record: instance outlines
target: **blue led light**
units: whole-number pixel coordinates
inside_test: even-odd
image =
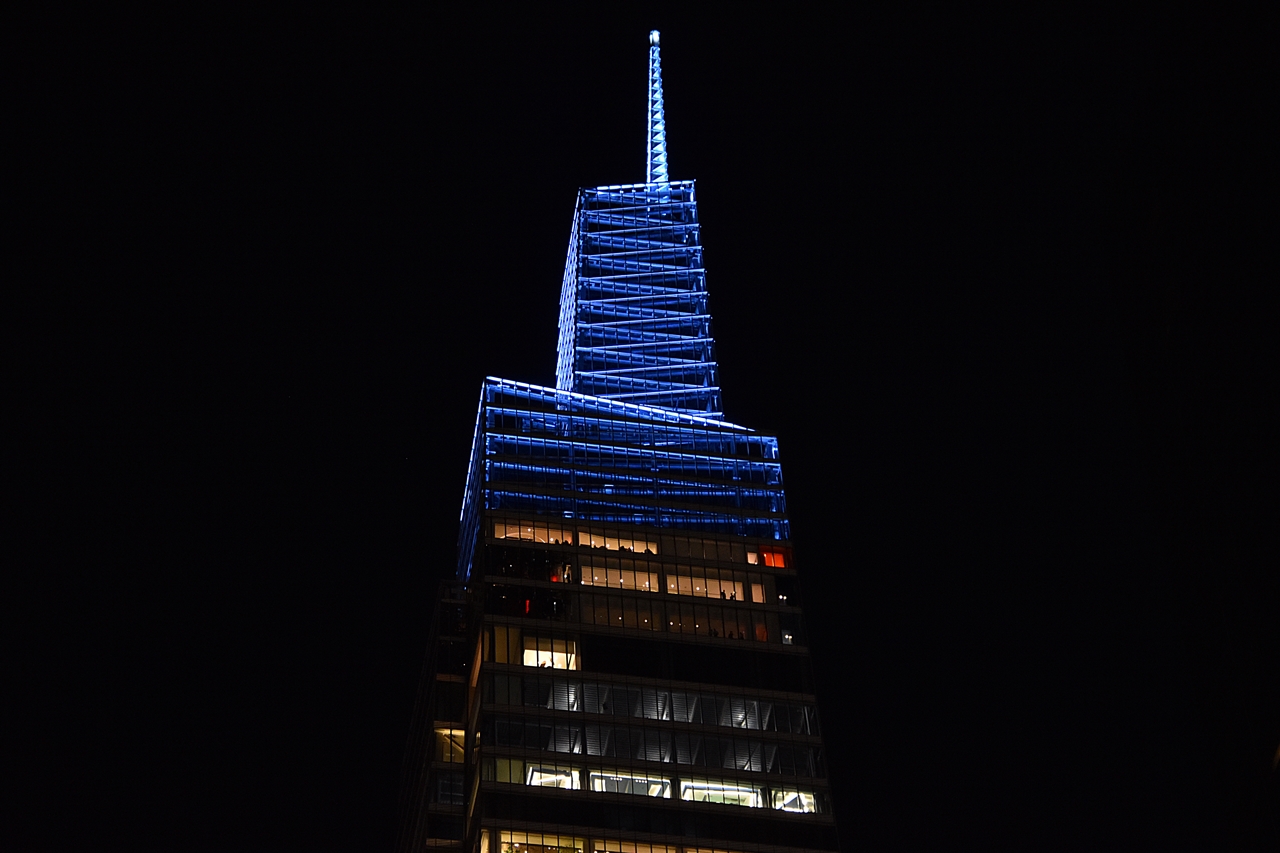
[[[649,68],[648,123],[648,150],[646,182],[650,184],[657,183],[665,184],[668,180],[666,139],[662,89],[659,38],[658,31],[654,30],[650,34]]]

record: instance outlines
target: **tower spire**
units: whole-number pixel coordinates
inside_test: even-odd
[[[653,29],[649,35],[649,70],[647,164],[646,183],[668,183],[667,153],[661,75],[659,39],[659,31]]]

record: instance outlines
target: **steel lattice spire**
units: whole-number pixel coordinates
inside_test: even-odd
[[[649,33],[650,48],[649,53],[649,70],[647,164],[646,183],[668,183],[667,152],[660,61],[659,33],[656,29]]]

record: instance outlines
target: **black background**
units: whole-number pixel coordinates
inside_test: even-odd
[[[1275,243],[1274,27],[1244,16],[962,13],[920,9],[716,13],[634,5],[571,11],[488,6],[461,13],[66,18],[40,28],[29,64],[11,64],[24,110],[12,127],[38,154],[19,169],[39,190],[9,231],[13,247],[31,251],[32,312],[9,315],[21,468],[11,519],[30,541],[14,572],[42,593],[12,598],[35,627],[12,633],[23,716],[9,827],[23,849],[382,850],[394,839],[401,762],[436,582],[449,573],[480,380],[485,374],[553,385],[558,295],[576,188],[643,180],[647,30],[661,28],[672,178],[696,178],[727,418],[780,436],[843,843],[847,849],[1273,849],[1280,831],[1276,520],[1274,267],[1259,260]]]

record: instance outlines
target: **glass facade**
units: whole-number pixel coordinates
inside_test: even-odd
[[[647,183],[580,191],[561,296],[557,388],[489,377],[483,383],[460,520],[457,574],[440,595],[406,771],[403,849],[444,848],[467,853],[551,851],[778,853],[837,850],[826,760],[812,680],[776,438],[723,420],[692,182],[668,182],[657,33],[651,33]]]

